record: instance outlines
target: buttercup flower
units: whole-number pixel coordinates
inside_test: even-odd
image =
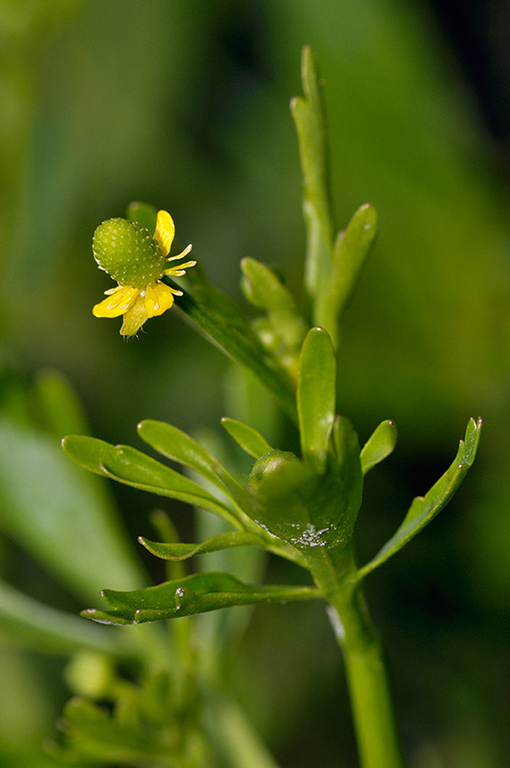
[[[120,333],[126,337],[135,334],[148,318],[162,314],[173,305],[175,295],[183,295],[181,291],[175,289],[160,281],[164,276],[179,277],[185,274],[185,270],[195,265],[197,261],[191,261],[169,268],[167,262],[182,259],[191,251],[191,244],[176,256],[168,257],[176,230],[170,213],[159,210],[154,235],[137,223],[121,218],[113,218],[102,223],[95,231],[93,241],[93,253],[98,266],[118,282],[118,286],[104,292],[108,297],[93,307],[93,314],[97,317],[124,317]]]

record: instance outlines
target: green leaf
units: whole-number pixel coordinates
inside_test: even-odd
[[[360,457],[363,475],[365,475],[368,471],[387,457],[394,449],[397,438],[397,430],[394,422],[390,420],[386,420],[379,425],[362,448]]]
[[[328,333],[320,328],[314,328],[309,331],[303,345],[300,361],[297,400],[302,457],[305,463],[315,468],[318,473],[324,472],[330,435],[335,415],[336,385],[336,365],[333,347]]]
[[[208,510],[236,525],[238,517],[237,510],[216,498],[198,484],[181,474],[129,446],[115,446],[92,437],[72,435],[63,440],[63,447],[68,456],[83,467],[101,475],[106,476],[136,488],[179,500]]]
[[[427,493],[424,497],[416,497],[407,513],[403,522],[395,534],[371,561],[358,571],[359,579],[363,578],[397,552],[423,529],[443,508],[450,500],[457,490],[474,460],[478,446],[482,424],[482,420],[471,419],[468,424],[464,440],[461,440],[457,454],[453,462],[449,468]]]
[[[249,486],[253,492],[251,499],[253,506],[248,512],[259,525],[273,535],[299,548],[300,543],[308,537],[308,532],[316,529],[310,522],[314,512],[309,502],[316,489],[317,477],[312,468],[304,464],[293,453],[276,450],[261,458],[255,463],[249,478]]]
[[[303,180],[303,209],[307,234],[307,254],[305,268],[305,285],[314,305],[323,288],[324,282],[329,272],[334,228],[332,218],[332,209],[330,196],[329,165],[324,107],[319,76],[310,46],[304,46],[302,53],[302,81],[305,98],[295,97],[291,102],[291,111],[297,131]],[[318,321],[314,310],[314,322]]]
[[[333,426],[332,445],[329,453],[325,472],[319,476],[311,466],[299,461],[295,455],[289,452],[275,451],[258,460],[255,464],[249,479],[249,487],[252,491],[250,508],[247,503],[245,510],[263,528],[292,546],[303,554],[309,564],[316,560],[322,550],[342,550],[351,539],[355,520],[361,504],[362,478],[357,436],[350,423],[345,417],[337,417]]]
[[[236,361],[252,371],[260,380],[277,398],[289,416],[295,420],[296,415],[293,383],[290,377],[277,361],[266,352],[250,323],[242,316],[237,307],[228,297],[214,289],[207,281],[197,278],[197,273],[190,277],[192,289],[185,292],[183,296],[176,298],[175,304],[215,342],[219,347]],[[179,287],[167,277],[166,282],[173,287]]]
[[[221,421],[222,425],[233,439],[250,455],[257,459],[267,453],[271,452],[273,449],[265,439],[253,428],[235,419],[224,417]]]
[[[336,415],[332,432],[332,443],[333,447],[331,464],[328,468],[328,475],[334,479],[334,487],[333,498],[337,493],[341,508],[342,536],[347,539],[351,538],[357,516],[361,505],[363,484],[363,480],[358,437],[351,423],[345,416]]]
[[[179,617],[239,605],[308,599],[322,596],[316,588],[273,585],[263,586],[249,585],[245,584],[229,574],[218,572],[203,572],[148,588],[129,592],[121,592],[110,590],[103,590],[102,595],[112,608],[112,611],[85,610],[81,615],[101,623],[122,624],[136,624],[145,622]]]
[[[138,433],[143,440],[161,454],[199,473],[212,484],[224,492],[236,481],[229,474],[211,454],[188,435],[170,424],[152,420],[144,420],[138,426]]]
[[[205,554],[242,546],[253,545],[265,546],[265,541],[256,535],[240,531],[219,533],[212,536],[200,544],[175,542],[169,543],[160,543],[151,541],[142,536],[137,539],[147,550],[157,557],[167,560],[184,560],[198,554]]]
[[[334,246],[332,260],[332,266],[328,273],[328,277],[318,298],[317,322],[325,327],[336,340],[338,325],[350,302],[361,275],[364,264],[369,253],[377,231],[377,215],[373,205],[366,204],[358,209],[349,223],[346,230],[339,233]]]
[[[278,276],[268,267],[252,258],[246,258],[241,261],[241,267],[244,279],[242,283],[245,294],[250,302],[255,306],[265,310],[273,330],[282,340],[289,350],[294,350],[301,345],[306,332],[306,327],[304,321],[299,314],[292,294],[283,284]]]
[[[121,656],[127,653],[119,637],[115,637],[105,631],[91,632],[78,617],[45,605],[21,592],[0,580],[0,630],[31,650],[60,654],[65,654],[84,649]]]
[[[80,599],[90,601],[107,579],[115,585],[141,586],[145,580],[106,488],[93,477],[86,476],[69,462],[61,451],[58,440],[17,424],[6,418],[0,418],[0,529],[37,560]]]

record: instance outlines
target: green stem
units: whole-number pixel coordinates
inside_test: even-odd
[[[329,612],[340,645],[343,651],[361,762],[363,768],[399,768],[403,765],[396,730],[388,678],[383,658],[381,643],[377,632],[371,621],[361,588],[360,587],[346,600],[344,595],[338,595],[332,600]]]
[[[361,765],[365,768],[399,768],[403,766],[393,709],[389,684],[379,635],[372,621],[361,585],[358,579],[352,548],[348,547],[341,554],[340,562],[324,561],[313,568],[315,578],[330,604],[328,611],[339,644],[343,652]]]

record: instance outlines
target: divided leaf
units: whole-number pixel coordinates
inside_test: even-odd
[[[379,425],[367,441],[361,450],[360,457],[363,475],[387,457],[394,449],[397,438],[397,429],[393,421],[387,419]]]
[[[242,287],[247,298],[255,306],[265,310],[274,333],[282,340],[288,350],[293,350],[301,345],[306,331],[304,322],[298,312],[295,301],[293,296],[280,279],[269,267],[252,258],[244,258],[241,263],[243,275]]]
[[[332,266],[328,273],[328,280],[323,286],[323,290],[317,299],[319,307],[318,312],[319,321],[336,337],[336,330],[341,319],[349,304],[360,277],[361,273],[377,232],[377,215],[373,205],[365,204],[356,211],[345,231],[340,232],[335,243],[332,256]]]
[[[305,286],[311,300],[313,322],[318,323],[317,303],[326,283],[331,265],[331,255],[334,230],[330,190],[328,149],[327,142],[325,112],[321,89],[321,84],[311,47],[305,46],[302,52],[302,81],[305,98],[299,97],[293,98],[290,106],[298,137],[300,160],[303,179],[303,213],[305,221],[307,240],[305,272]]]
[[[329,439],[335,416],[336,388],[336,365],[333,347],[328,333],[320,328],[313,328],[307,334],[301,353],[297,397],[302,457],[305,463],[315,468],[319,474],[325,471]]]
[[[305,98],[295,97],[291,102],[291,112],[297,129],[304,186],[305,205],[307,201],[313,208],[313,213],[322,232],[322,236],[326,244],[330,245],[332,237],[328,152],[326,133],[325,111],[319,75],[312,51],[309,46],[304,46],[302,53],[302,82]]]
[[[252,491],[250,515],[261,527],[288,543],[303,554],[309,564],[319,556],[321,550],[333,551],[343,549],[351,539],[355,521],[361,504],[362,478],[357,435],[346,417],[337,417],[334,423],[331,445],[324,473],[319,475],[314,468],[297,459],[295,455],[287,452],[275,451],[263,457],[255,464],[249,479],[249,485]]]
[[[199,485],[183,475],[129,446],[114,446],[102,440],[85,436],[72,435],[65,437],[62,443],[64,450],[69,457],[82,466],[98,474],[109,477],[123,483],[139,489],[175,499],[204,508],[222,517],[235,525],[238,519],[238,511],[215,497]]]
[[[229,485],[236,482],[210,453],[188,435],[172,425],[162,422],[151,420],[144,420],[138,426],[138,432],[141,438],[149,445],[164,456],[194,470],[222,491],[226,491],[225,479]]]
[[[350,539],[362,501],[363,480],[358,437],[351,422],[344,416],[337,415],[334,422],[332,433],[333,454],[334,458],[333,467],[329,468],[327,475],[333,476],[335,483],[335,492],[338,496],[338,501],[341,505],[341,523],[342,535],[344,539]]]
[[[126,592],[104,590],[101,594],[111,607],[110,611],[91,609],[83,611],[81,615],[99,622],[109,624],[135,624],[190,615],[232,606],[274,602],[284,602],[321,597],[320,591],[313,587],[303,587],[272,585],[265,586],[247,585],[228,573],[216,572],[203,572],[148,588]]]
[[[453,462],[449,468],[427,493],[424,497],[416,497],[407,513],[403,522],[394,535],[371,561],[358,571],[359,579],[363,578],[397,552],[423,529],[441,510],[450,500],[457,490],[474,460],[478,446],[482,424],[482,420],[470,419],[466,430],[465,439],[461,440],[457,454]]]
[[[273,449],[262,435],[261,435],[253,428],[235,419],[224,417],[221,421],[222,425],[233,439],[238,443],[241,448],[254,458],[257,459],[272,451]]]
[[[147,550],[157,557],[165,560],[178,561],[187,559],[198,554],[204,554],[242,546],[253,545],[259,545],[264,546],[265,542],[260,538],[253,534],[240,531],[234,531],[217,534],[198,544],[176,542],[168,543],[154,542],[143,537],[139,537],[138,540]]]

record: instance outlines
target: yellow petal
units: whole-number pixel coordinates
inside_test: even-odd
[[[145,308],[149,317],[158,316],[170,309],[174,302],[174,295],[182,295],[182,292],[178,292],[162,283],[158,282],[153,286],[147,286],[145,293]]]
[[[113,289],[112,294],[98,304],[93,307],[93,314],[97,317],[106,317],[111,318],[119,316],[125,313],[133,303],[139,293],[138,289],[127,286],[120,286],[116,289]]]
[[[148,318],[148,314],[145,305],[144,298],[139,291],[139,293],[134,302],[125,314],[124,317],[123,324],[120,330],[120,334],[126,336],[135,335]]]
[[[154,234],[154,238],[157,242],[160,248],[162,253],[165,258],[169,254],[175,233],[175,226],[172,218],[168,212],[162,210],[157,213],[157,220],[156,229]]]

